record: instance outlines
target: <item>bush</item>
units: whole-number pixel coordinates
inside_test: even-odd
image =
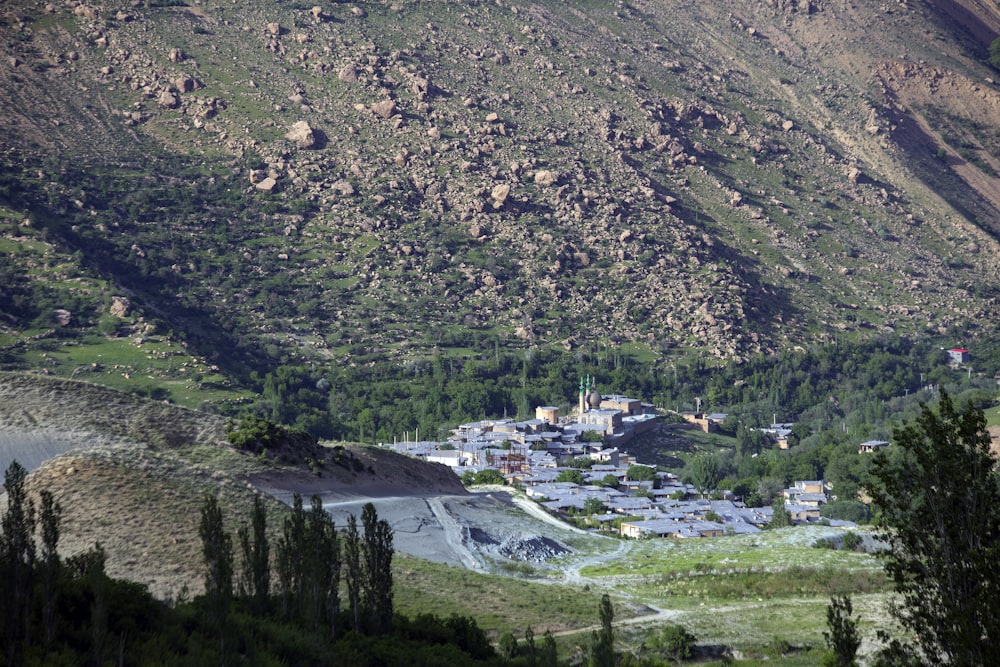
[[[989,63],[996,69],[1000,70],[1000,36],[989,45]]]
[[[695,636],[679,625],[669,624],[663,626],[659,632],[652,637],[648,643],[649,648],[662,654],[671,661],[680,660],[690,658],[697,640]]]
[[[868,523],[871,519],[871,511],[869,507],[859,501],[853,500],[843,500],[829,503],[821,507],[820,512],[821,516],[825,518],[849,521],[856,523]]]

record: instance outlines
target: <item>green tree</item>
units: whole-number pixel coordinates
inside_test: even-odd
[[[614,610],[609,595],[605,593],[601,599],[599,610],[601,628],[592,632],[590,654],[590,667],[612,667],[615,663],[614,640],[614,632],[613,628]]]
[[[583,506],[583,513],[589,516],[596,514],[603,514],[607,508],[605,504],[600,499],[591,496],[585,499]]]
[[[366,503],[362,509],[362,521],[364,534],[365,577],[364,596],[372,631],[376,634],[384,634],[390,631],[393,612],[392,591],[392,561],[394,552],[392,528],[385,519],[379,519],[373,503]]]
[[[329,515],[323,507],[322,500],[317,494],[311,497],[311,506],[306,520],[303,565],[303,588],[305,620],[314,628],[318,627],[324,620],[330,624],[332,633],[335,629],[334,622],[339,606],[339,571],[340,567],[339,550],[334,523]]]
[[[671,624],[666,624],[646,642],[649,648],[662,654],[672,661],[678,661],[690,658],[697,640],[695,636],[679,625]]]
[[[543,643],[541,655],[541,663],[542,667],[558,667],[558,654],[556,641],[550,630],[546,630],[543,636]]]
[[[233,550],[231,536],[224,530],[223,515],[216,496],[207,494],[202,505],[199,532],[202,542],[203,556],[206,568],[205,579],[205,589],[211,619],[218,629],[223,654],[225,654],[225,631],[232,594],[233,584]]]
[[[586,480],[582,472],[576,469],[565,469],[560,471],[555,480],[555,482],[562,483],[573,483],[579,485],[586,485]]]
[[[992,66],[1000,71],[1000,36],[992,41],[989,47],[989,61]]]
[[[886,568],[902,600],[897,612],[903,625],[917,638],[925,661],[930,664],[971,665],[1000,664],[1000,576],[996,576],[1000,553],[1000,483],[983,412],[968,406],[959,412],[948,395],[942,391],[936,413],[923,404],[916,420],[893,432],[894,452],[879,452],[874,459],[869,491],[878,509],[879,537],[889,545],[882,553]]]
[[[61,565],[58,549],[62,511],[61,505],[56,501],[50,491],[43,489],[40,493],[41,502],[40,517],[42,532],[42,548],[41,569],[43,588],[43,607],[42,612],[45,637],[45,648],[46,654],[52,650],[55,633],[56,605],[59,591],[57,586]]]
[[[782,528],[792,526],[793,524],[790,513],[785,508],[785,501],[784,497],[779,495],[774,497],[771,504],[773,512],[772,519],[767,526],[767,528]]]
[[[270,547],[267,534],[267,512],[263,497],[254,496],[251,518],[251,528],[244,525],[239,529],[238,534],[242,555],[242,572],[239,586],[241,594],[250,598],[252,608],[255,614],[262,617],[266,614],[269,602],[271,574],[270,565]]]
[[[643,465],[631,464],[627,470],[626,475],[626,479],[636,481],[655,481],[658,477],[657,472],[655,468],[647,465]]]
[[[282,612],[287,620],[295,613],[301,618],[304,613],[303,580],[304,576],[304,560],[307,552],[306,535],[306,515],[300,493],[294,493],[292,511],[285,519],[282,535],[277,541],[277,569],[282,601]]]
[[[17,461],[13,461],[5,472],[5,486],[7,493],[7,507],[2,519],[2,538],[0,542],[0,563],[3,569],[0,585],[3,591],[2,599],[4,639],[8,665],[20,664],[21,649],[30,643],[31,618],[30,607],[34,575],[36,550],[33,536],[36,523],[34,504],[27,495],[25,484],[27,472]]]
[[[506,660],[510,661],[518,654],[518,642],[516,637],[511,631],[507,630],[500,635],[498,642],[498,649],[501,656]]]
[[[351,514],[348,518],[347,528],[344,537],[344,577],[347,590],[351,629],[356,632],[361,630],[361,597],[363,585],[363,570],[361,540],[355,515]]]
[[[690,461],[687,473],[692,483],[703,497],[707,492],[715,489],[721,478],[718,462],[713,456],[703,455],[697,457]]]
[[[532,627],[528,626],[524,632],[524,652],[526,659],[526,663],[528,667],[536,667],[537,661],[537,650],[534,631]]]
[[[749,427],[742,423],[740,423],[737,429],[736,436],[736,453],[740,456],[751,456],[754,454],[758,454],[769,448],[770,444],[768,436],[762,431],[758,429]]]
[[[856,663],[856,655],[861,642],[857,632],[856,622],[852,616],[853,610],[850,596],[844,595],[839,597],[833,596],[827,608],[827,623],[829,630],[823,632],[824,639],[832,652],[832,659],[823,661],[831,667],[854,667]]]
[[[474,485],[504,485],[506,481],[502,473],[498,470],[492,468],[488,468],[477,472],[474,476],[473,481]]]

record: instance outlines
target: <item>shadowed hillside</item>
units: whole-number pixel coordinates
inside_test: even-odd
[[[484,338],[522,344],[636,341],[656,352],[693,349],[727,359],[846,333],[973,334],[987,324],[996,298],[999,191],[996,132],[1000,96],[984,57],[997,17],[987,6],[913,2],[888,5],[795,0],[732,9],[722,3],[335,3],[313,9],[299,3],[83,3],[72,6],[8,3],[3,10],[4,253],[13,261],[4,305],[6,338],[26,346],[61,306],[82,326],[116,328],[108,313],[113,297],[126,297],[132,313],[160,323],[231,374],[283,359],[326,359],[473,344]]]

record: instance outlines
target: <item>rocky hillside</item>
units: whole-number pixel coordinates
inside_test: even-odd
[[[847,335],[895,332],[963,339],[993,330],[1000,291],[1000,74],[986,63],[986,48],[1000,29],[1000,12],[989,2],[766,0],[751,3],[701,2],[339,2],[103,1],[50,3],[14,0],[1,8],[0,136],[6,179],[1,190],[5,256],[17,265],[3,302],[5,339],[20,347],[7,361],[24,360],[55,306],[96,327],[115,297],[128,297],[132,310],[175,331],[217,361],[220,347],[248,357],[317,360],[474,344],[485,338],[521,345],[635,341],[659,354],[681,349],[726,359]]]

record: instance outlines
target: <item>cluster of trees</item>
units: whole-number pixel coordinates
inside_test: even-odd
[[[392,601],[392,531],[369,504],[363,508],[360,524],[351,517],[345,530],[337,530],[316,498],[307,511],[297,497],[276,541],[270,542],[265,505],[258,499],[252,510],[250,522],[239,529],[236,544],[224,528],[222,511],[215,497],[207,497],[202,506],[200,528],[205,566],[205,595],[171,604],[154,599],[143,585],[110,578],[105,571],[106,555],[101,545],[65,560],[58,555],[62,510],[49,491],[40,491],[37,504],[26,488],[26,471],[15,461],[4,474],[8,500],[0,533],[0,647],[0,666],[43,665],[54,666],[251,664],[256,665],[420,665],[483,665],[502,664],[486,635],[471,618],[455,616],[445,619],[426,613],[411,619],[393,612]]]
[[[266,506],[260,497],[255,496],[250,525],[244,524],[237,533],[242,564],[238,580],[235,576],[235,555],[231,536],[225,531],[222,511],[215,496],[206,496],[201,514],[200,532],[206,569],[205,594],[210,619],[219,630],[220,650],[225,654],[228,615],[236,593],[245,600],[250,613],[261,619],[275,614],[284,621],[295,621],[314,630],[325,628],[331,641],[336,640],[341,619],[341,578],[346,589],[345,609],[347,625],[352,632],[383,636],[392,630],[392,577],[393,535],[388,522],[378,518],[374,505],[368,503],[362,508],[361,531],[354,515],[350,515],[345,532],[340,535],[318,496],[312,496],[310,510],[305,509],[300,495],[294,494],[291,513],[285,518],[282,533],[272,550],[268,535]],[[276,575],[277,591],[271,595],[272,575]],[[275,555],[273,574],[271,552]]]

